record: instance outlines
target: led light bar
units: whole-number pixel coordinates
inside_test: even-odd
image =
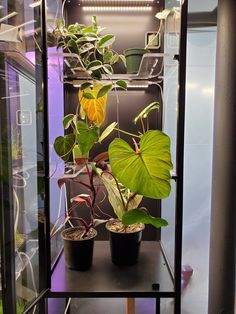
[[[132,3],[131,4],[135,3],[136,4],[142,3],[147,4],[149,3],[150,4],[155,2],[155,0],[81,0],[79,1],[83,4],[90,5],[99,5],[99,3],[103,5],[110,6],[114,4],[114,5],[116,4],[121,5],[128,4]]]
[[[151,11],[152,9],[152,7],[148,6],[116,6],[108,6],[110,7],[102,6],[84,6],[83,5],[82,10],[86,12],[93,11],[129,11],[141,12],[144,11]]]
[[[17,15],[19,13],[15,11],[14,11],[9,14],[1,18],[0,19],[0,23],[1,23],[6,20]]]

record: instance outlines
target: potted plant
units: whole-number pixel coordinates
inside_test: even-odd
[[[144,228],[143,224],[150,224],[157,228],[163,227],[167,225],[167,221],[161,218],[152,216],[147,209],[139,206],[143,196],[155,199],[162,199],[168,197],[171,189],[170,183],[172,164],[170,150],[170,138],[160,130],[148,130],[148,116],[151,111],[159,108],[158,103],[154,102],[145,108],[134,120],[135,125],[140,120],[142,127],[142,131],[137,134],[131,134],[134,146],[133,148],[125,141],[120,138],[115,138],[111,143],[108,150],[111,172],[104,172],[99,174],[108,192],[108,197],[116,215],[118,220],[109,221],[106,226],[110,232],[112,260],[115,264],[122,265],[131,265],[136,263],[138,258],[138,252],[141,239],[141,232]]]
[[[178,7],[171,7],[173,8],[164,9],[163,11],[156,13],[155,17],[160,20],[159,27],[156,32],[151,32],[147,33],[146,40],[146,44],[144,48],[130,48],[125,50],[124,53],[126,60],[127,74],[137,74],[139,70],[140,65],[143,55],[149,52],[149,49],[154,49],[152,48],[158,49],[160,46],[160,35],[163,30],[163,26],[165,26],[165,31],[167,32],[178,33],[180,25],[180,12]]]
[[[97,143],[101,143],[113,130],[118,123],[112,122],[102,133],[100,131],[106,116],[106,106],[108,93],[114,86],[124,88],[126,88],[126,83],[120,80],[114,83],[111,79],[108,84],[100,81],[104,75],[107,79],[113,72],[112,66],[121,58],[112,48],[112,44],[115,40],[115,36],[111,34],[105,35],[100,35],[103,29],[97,25],[96,17],[92,17],[92,25],[87,26],[76,23],[65,28],[64,22],[58,24],[54,32],[57,39],[57,46],[63,48],[63,51],[69,53],[72,57],[76,56],[77,63],[73,65],[76,70],[80,71],[80,75],[87,77],[79,87],[78,98],[79,102],[75,113],[68,114],[63,119],[63,124],[66,134],[62,136],[57,137],[54,142],[54,148],[57,154],[66,162],[72,159],[77,166],[73,168],[75,172],[60,179],[58,183],[60,187],[68,181],[72,181],[76,184],[81,184],[89,190],[90,194],[81,194],[71,199],[71,208],[67,211],[66,218],[58,228],[54,227],[52,231],[52,236],[63,227],[69,225],[73,228],[65,229],[62,233],[64,244],[66,263],[69,268],[84,270],[88,269],[91,265],[92,260],[93,244],[96,233],[94,226],[105,221],[101,219],[94,219],[97,192],[94,183],[94,173],[89,158],[89,153],[92,147]],[[83,204],[89,208],[90,214],[90,221],[86,222],[83,218],[74,216],[74,211],[77,206]],[[87,184],[78,178],[78,167],[85,167],[89,181]],[[80,222],[81,226],[75,228],[70,221],[75,220]],[[88,246],[88,252],[81,251]]]
[[[150,51],[144,48],[129,48],[125,50],[124,51],[124,55],[126,59],[127,74],[137,74],[139,70],[140,65],[143,55],[149,52]]]
[[[55,236],[62,228],[66,227],[61,234],[64,244],[65,261],[68,268],[82,271],[87,270],[92,266],[94,241],[97,234],[95,227],[100,224],[106,222],[107,220],[95,218],[95,215],[98,217],[97,213],[95,214],[95,208],[99,208],[96,202],[96,198],[98,190],[95,186],[94,181],[94,171],[87,163],[85,166],[88,179],[86,182],[77,175],[72,174],[61,178],[57,181],[60,189],[63,185],[70,181],[83,186],[89,191],[89,194],[78,194],[70,199],[71,204],[70,208],[66,209],[66,213],[62,215],[64,217],[59,216],[56,221],[51,230],[51,237]],[[89,214],[87,220],[77,214],[77,208],[84,205],[84,210],[89,209]],[[58,224],[62,217],[62,222]],[[75,222],[79,222],[79,225],[75,224]]]

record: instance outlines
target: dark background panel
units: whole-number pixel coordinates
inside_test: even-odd
[[[85,1],[74,0],[67,3],[65,7],[65,14],[68,25],[77,22],[87,25],[91,25],[91,19],[93,15],[97,15],[97,21],[99,26],[105,27],[104,34],[113,34],[117,37],[113,47],[119,54],[128,48],[138,47],[143,48],[145,45],[145,34],[149,31],[156,31],[159,26],[159,20],[155,18],[155,14],[162,9],[163,1],[154,2],[150,11],[134,11],[117,10],[109,11],[93,10],[85,11],[84,8]],[[105,122],[103,125],[102,130],[106,128],[111,122],[118,121],[121,129],[132,133],[136,133],[141,130],[141,125],[133,125],[132,121],[138,113],[153,101],[160,101],[160,91],[157,86],[152,85],[146,88],[129,88],[128,92],[119,90],[110,92],[107,104],[107,114]],[[69,84],[65,84],[65,114],[74,113],[78,104],[78,89]],[[95,156],[99,153],[107,150],[108,146],[112,139],[119,135],[115,130],[102,144],[96,144],[91,153],[91,158]],[[143,199],[142,205],[148,208],[153,215],[157,216],[160,212],[160,201],[148,199]],[[150,116],[150,129],[161,129],[161,122],[162,109],[158,112],[153,112]],[[159,238],[159,231],[150,226],[146,226],[143,237],[146,240],[155,240]],[[69,199],[74,196],[80,193],[88,193],[85,188],[80,185],[68,184]],[[111,206],[106,198],[100,205],[102,210],[110,215],[114,216]],[[98,239],[108,239],[108,234],[103,225],[98,227],[99,234]],[[89,213],[87,208],[81,207],[76,209],[76,214],[88,218]],[[115,68],[115,73],[125,73],[125,67],[120,63]],[[98,200],[104,199],[104,187],[101,186],[99,191]],[[132,146],[132,138],[120,133],[121,138],[128,141]],[[102,5],[102,1],[93,1],[95,6]],[[86,180],[86,174],[83,174],[83,179]],[[137,3],[132,5],[140,5],[140,2]],[[89,5],[89,0],[85,5]],[[130,5],[128,1],[126,5]]]

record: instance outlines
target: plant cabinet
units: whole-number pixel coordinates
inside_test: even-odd
[[[165,8],[165,1],[112,1],[80,0],[76,1],[28,1],[22,5],[15,1],[14,8],[6,1],[0,7],[0,63],[1,79],[0,96],[2,101],[0,130],[1,220],[1,257],[3,313],[47,313],[51,313],[50,301],[65,300],[65,308],[59,307],[60,313],[69,312],[71,298],[128,298],[127,313],[134,311],[135,298],[153,298],[156,302],[156,313],[161,313],[160,300],[164,298],[174,299],[174,314],[180,314],[183,169],[185,66],[187,0],[172,12],[172,20],[181,15],[181,32],[176,25],[174,33],[162,16],[154,16]],[[136,257],[126,264],[127,247],[123,259],[111,258],[107,231],[104,223],[115,214],[125,230],[137,223],[143,235],[138,262]],[[76,227],[83,244],[92,227],[96,227],[92,262],[89,256],[89,265],[76,269],[80,252],[76,255],[70,264],[66,261],[60,232],[66,227]],[[174,79],[179,82],[176,145],[172,145],[172,163],[170,157],[170,138],[162,132],[165,119],[165,102],[163,98],[163,88],[166,78],[175,71],[179,74]],[[175,238],[174,261],[169,261],[162,238],[162,229],[167,225],[161,199],[169,197],[171,181],[176,194],[175,219]],[[134,48],[140,63],[126,71],[124,54],[130,55],[127,48]],[[94,214],[95,205],[100,212],[99,217]],[[76,247],[72,237],[72,243],[64,246]],[[5,32],[9,33],[9,37],[4,36]],[[78,206],[76,213],[72,212]],[[166,50],[166,43],[170,49]]]

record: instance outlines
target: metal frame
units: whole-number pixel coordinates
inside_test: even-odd
[[[184,131],[185,109],[185,91],[186,69],[186,46],[187,20],[188,0],[185,0],[182,5],[180,46],[179,57],[179,84],[177,136],[177,175],[176,198],[176,218],[175,241],[174,292],[159,293],[158,291],[148,295],[145,297],[156,298],[156,313],[160,313],[160,298],[165,297],[173,297],[175,300],[175,305],[174,314],[181,314],[181,279],[182,245],[183,207],[183,182],[184,160]],[[42,291],[38,298],[32,303],[24,313],[28,313],[37,303],[42,301],[40,308],[41,313],[46,313],[44,301],[48,297],[69,297],[66,293],[61,296],[51,294],[49,290],[51,286],[50,230],[50,210],[49,206],[50,202],[49,169],[49,162],[48,111],[48,94],[47,43],[46,10],[47,1],[43,0],[41,4],[40,16],[42,27],[42,67],[41,71],[42,77],[42,91],[44,102],[44,134],[45,186],[45,220],[43,233],[44,237],[42,248],[43,251],[42,260],[46,262],[46,266],[42,265],[41,281],[40,286]],[[2,274],[5,311],[9,313],[9,306],[13,307],[10,312],[16,314],[15,290],[14,251],[14,232],[13,228],[14,224],[13,210],[3,213],[3,204],[1,201],[0,206],[2,210],[1,222],[11,226],[5,232],[5,238],[2,233],[3,242],[1,247],[3,255],[3,269]],[[6,185],[5,190],[1,184],[0,189],[0,193],[8,193],[9,197],[9,202],[11,202],[11,189]],[[11,172],[11,158],[4,163],[4,167],[9,176]],[[131,291],[131,294],[125,293],[126,297],[138,297],[138,293],[134,295]],[[8,281],[11,285],[7,286],[5,276],[6,271],[8,274]],[[4,137],[0,128],[0,139],[2,142]],[[10,156],[11,145],[8,145],[8,156]],[[125,296],[121,293],[112,296],[117,297]],[[92,293],[88,293],[88,298],[96,295]],[[9,144],[9,130],[6,138]],[[8,239],[12,239],[11,244],[7,243]],[[12,203],[8,206],[12,209]],[[8,244],[8,250],[5,249]]]
[[[183,217],[183,192],[184,170],[184,143],[185,121],[185,93],[186,71],[186,51],[187,29],[188,1],[189,0],[185,0],[182,5],[181,14],[181,30],[180,35],[179,64],[179,79],[178,77],[179,84],[178,107],[177,135],[176,156],[176,169],[177,173],[176,196],[176,206],[175,247],[175,254],[174,277],[174,283],[176,296],[175,299],[175,303],[174,314],[181,314],[181,281],[182,259],[182,239]]]

